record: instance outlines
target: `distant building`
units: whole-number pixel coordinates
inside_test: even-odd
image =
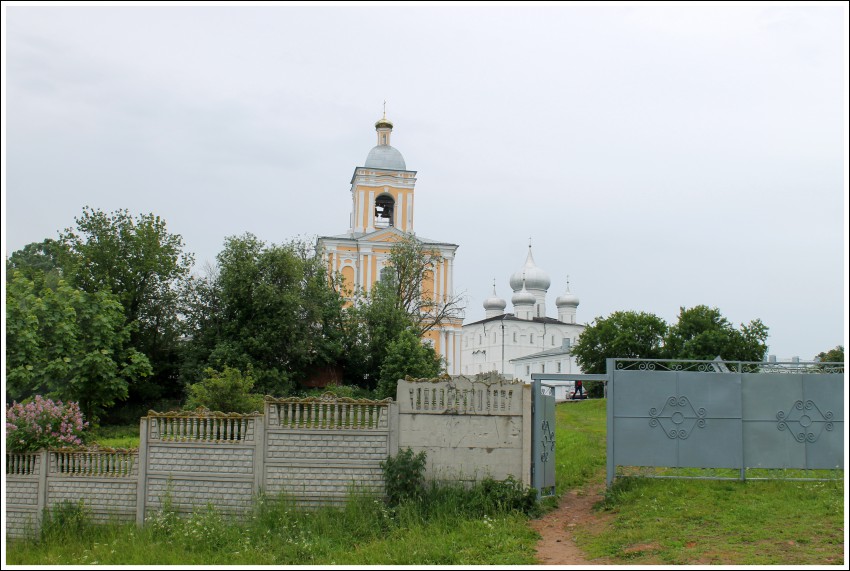
[[[565,293],[556,299],[557,319],[546,315],[546,296],[551,283],[549,275],[535,265],[530,244],[525,265],[511,276],[509,282],[514,293],[511,299],[514,313],[505,313],[506,301],[497,295],[495,282],[492,296],[484,300],[485,318],[462,326],[462,372],[469,375],[483,372],[496,371],[505,376],[530,381],[532,373],[581,373],[571,349],[586,326],[577,322],[576,317],[579,298],[570,292],[568,280]]]
[[[387,264],[392,245],[405,236],[414,233],[414,203],[416,171],[407,170],[403,155],[389,144],[393,125],[385,116],[376,122],[377,144],[370,151],[363,166],[355,168],[350,184],[352,206],[348,231],[340,235],[318,237],[317,248],[322,254],[330,273],[340,272],[350,292],[362,291],[368,294]],[[442,260],[432,272],[432,280],[422,285],[423,295],[436,296],[437,301],[453,298],[453,263],[458,245],[417,236],[418,240],[439,254]],[[446,361],[448,374],[459,374],[461,320],[457,319],[430,330],[425,338]]]

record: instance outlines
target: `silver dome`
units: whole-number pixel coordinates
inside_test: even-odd
[[[550,286],[551,282],[549,275],[535,264],[532,254],[531,247],[529,246],[527,258],[524,266],[510,277],[510,286],[516,293],[523,285],[523,277],[525,280],[525,287],[531,290],[542,290],[547,291]]]
[[[390,145],[377,145],[371,149],[364,165],[364,167],[394,170],[406,170],[406,166],[403,157],[399,151]]]
[[[505,300],[497,296],[494,283],[492,296],[488,298],[484,301],[483,306],[485,310],[504,310],[507,304]]]
[[[533,305],[536,303],[536,299],[534,295],[527,291],[524,283],[523,282],[521,291],[515,293],[512,297],[512,303],[514,306],[525,305]]]
[[[556,307],[569,306],[579,306],[579,297],[567,291],[566,293],[556,299]]]

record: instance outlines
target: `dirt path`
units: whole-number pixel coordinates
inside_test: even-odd
[[[574,530],[583,527],[596,528],[605,524],[609,517],[592,511],[592,506],[601,499],[605,484],[601,482],[590,485],[585,488],[569,491],[561,498],[557,509],[536,520],[531,521],[531,527],[541,535],[537,548],[537,557],[541,565],[599,565],[606,563],[601,560],[588,560],[575,543]]]

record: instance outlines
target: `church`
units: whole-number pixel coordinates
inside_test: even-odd
[[[512,297],[513,313],[505,313],[506,301],[497,295],[495,281],[492,295],[484,301],[485,318],[462,326],[462,373],[466,375],[496,371],[504,376],[530,382],[532,373],[581,373],[570,349],[586,326],[575,321],[580,298],[570,292],[568,279],[565,292],[556,299],[557,319],[547,316],[546,298],[551,282],[549,275],[535,264],[530,243],[525,264],[510,277],[509,283],[514,293]]]
[[[413,235],[430,250],[439,254],[440,261],[430,274],[429,283],[422,284],[423,295],[434,296],[438,302],[453,298],[453,264],[458,245],[426,238],[415,234],[414,228],[416,171],[408,170],[402,154],[390,144],[394,124],[384,116],[375,123],[377,137],[376,144],[369,152],[363,165],[355,168],[350,184],[351,210],[348,231],[338,235],[318,237],[317,250],[321,252],[330,274],[340,273],[347,291],[369,293],[374,283],[381,278],[381,271],[388,264],[390,252],[394,244],[406,235]],[[453,319],[427,332],[425,339],[446,362],[447,374],[460,374],[460,343],[461,319]]]

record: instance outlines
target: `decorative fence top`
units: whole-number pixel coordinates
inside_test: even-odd
[[[525,384],[520,381],[507,380],[497,375],[486,374],[471,378],[463,376],[448,378],[399,380],[398,385],[398,398],[400,411],[427,414],[501,415],[514,415],[521,414],[522,392]]]
[[[40,452],[6,452],[6,466],[5,473],[8,475],[39,475],[39,466]]]
[[[649,359],[614,358],[615,370],[656,371],[678,371],[720,373],[741,373],[832,374],[844,372],[844,364],[836,362],[804,362],[800,361],[788,362],[723,361],[718,359],[712,360]]]
[[[237,444],[254,441],[255,421],[262,416],[260,412],[247,414],[212,412],[204,409],[191,412],[181,412],[159,413],[150,410],[147,416],[148,422],[148,438],[153,441],[190,442],[198,442],[214,444]]]
[[[83,476],[96,477],[132,477],[138,475],[138,454],[137,450],[113,449],[62,449],[50,452],[49,465],[48,471],[52,475]]]
[[[389,430],[389,405],[393,402],[391,398],[381,400],[355,399],[344,397],[337,397],[330,392],[319,397],[297,398],[281,398],[265,397],[265,405],[269,426],[291,429],[374,430]]]

